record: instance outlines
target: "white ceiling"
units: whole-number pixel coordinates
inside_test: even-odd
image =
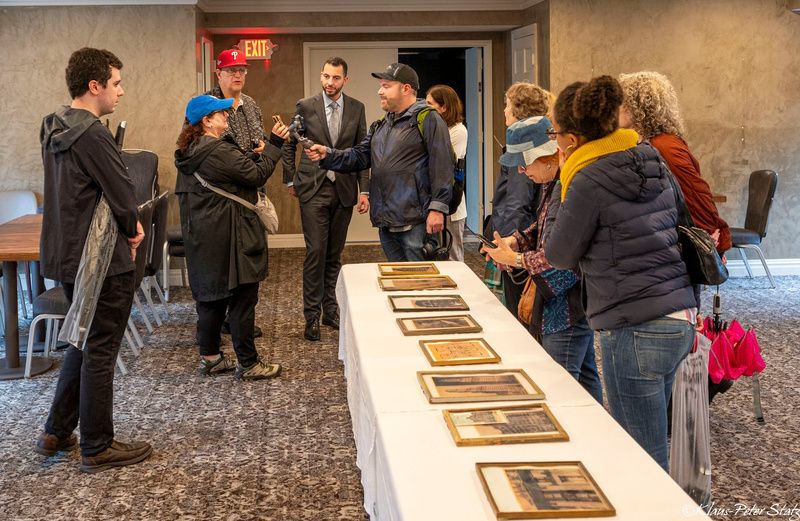
[[[401,3],[396,0],[346,0],[339,2],[328,0],[28,0],[24,1],[14,0],[0,0],[0,7],[15,6],[67,6],[90,5],[161,5],[180,4],[197,5],[206,12],[306,12],[313,17],[316,13],[328,11],[333,8],[343,12],[408,11],[448,11],[521,10],[541,2],[542,0],[419,0],[405,0]]]

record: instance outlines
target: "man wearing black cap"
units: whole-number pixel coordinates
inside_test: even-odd
[[[419,81],[416,72],[406,64],[392,63],[384,71],[371,75],[380,80],[379,94],[381,107],[387,113],[385,117],[375,122],[362,142],[345,150],[336,150],[320,145],[314,145],[305,152],[313,160],[320,160],[320,167],[340,172],[355,172],[371,167],[370,192],[370,216],[373,226],[377,227],[384,252],[389,262],[423,260],[422,248],[426,233],[433,234],[442,231],[451,196],[454,166],[448,127],[436,111],[430,110],[422,117],[417,115],[428,106],[424,99],[417,99]]]

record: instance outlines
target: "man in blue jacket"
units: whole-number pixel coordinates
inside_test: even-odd
[[[438,113],[430,110],[420,123],[416,115],[428,106],[424,99],[416,99],[420,81],[415,71],[405,64],[393,63],[382,72],[371,74],[380,81],[379,92],[381,107],[388,114],[371,126],[367,135],[357,146],[343,150],[336,150],[317,144],[306,151],[310,160],[320,160],[320,168],[343,172],[356,172],[371,167],[370,192],[370,216],[372,224],[379,229],[380,240],[387,259],[394,262],[424,260],[422,250],[425,234],[434,234],[442,231],[451,198],[454,167],[448,128]]]

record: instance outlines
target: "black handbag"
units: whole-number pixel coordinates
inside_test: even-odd
[[[696,285],[718,285],[724,283],[729,277],[728,271],[716,249],[713,238],[705,230],[695,227],[691,216],[686,205],[682,191],[676,182],[673,175],[666,165],[661,164],[667,171],[667,176],[674,190],[678,215],[677,231],[679,240],[678,245],[691,282]]]

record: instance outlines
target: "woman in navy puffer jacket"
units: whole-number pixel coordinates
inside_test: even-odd
[[[638,144],[636,131],[618,128],[618,112],[624,95],[616,79],[603,75],[586,83],[576,81],[559,94],[555,107],[554,133],[566,158],[561,170],[560,185],[550,203],[544,241],[546,257],[554,267],[565,269],[579,266],[583,274],[584,305],[590,326],[599,333],[604,381],[612,415],[641,446],[666,470],[668,466],[667,429],[667,408],[676,369],[693,345],[696,303],[687,272],[677,247],[675,196],[668,179],[669,172],[654,149],[648,144]]]

